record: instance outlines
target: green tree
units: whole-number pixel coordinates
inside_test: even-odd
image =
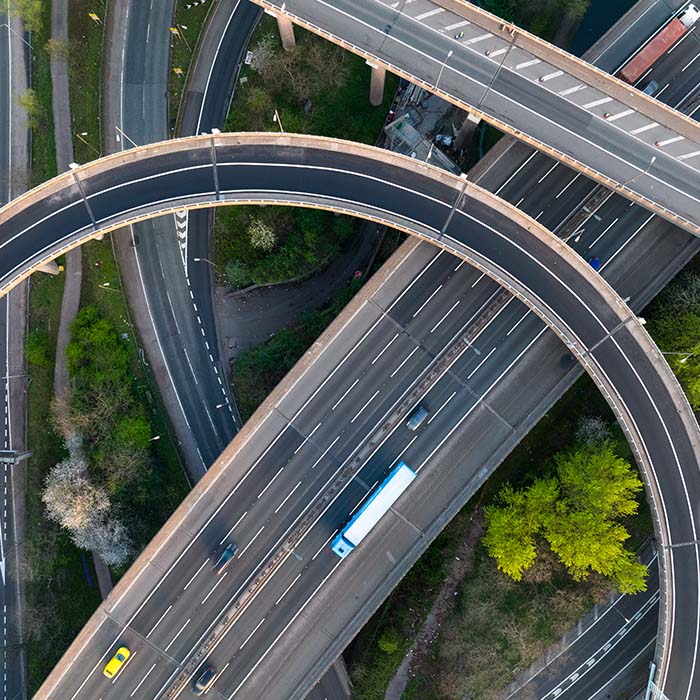
[[[36,33],[40,33],[43,25],[43,4],[42,0],[10,0],[9,8],[12,15],[21,17],[23,21],[26,30]]]
[[[535,538],[538,528],[533,528],[527,516],[527,500],[525,492],[516,492],[506,485],[499,495],[500,505],[485,507],[486,532],[483,541],[489,553],[496,561],[499,569],[516,581],[520,581],[524,572],[533,564],[536,558],[536,543]]]
[[[151,427],[142,412],[135,410],[132,414],[120,417],[116,423],[114,430],[114,439],[117,444],[133,449],[144,449],[148,447],[151,439]]]
[[[41,103],[35,90],[28,88],[23,93],[15,95],[17,102],[22,109],[24,109],[27,115],[27,121],[30,127],[37,128],[41,122],[41,118],[43,115],[43,109]]]
[[[594,571],[613,580],[621,591],[631,593],[645,589],[646,570],[624,546],[629,535],[619,520],[636,513],[638,505],[635,495],[642,489],[642,483],[627,462],[615,454],[612,444],[608,441],[600,445],[585,444],[555,457],[555,477],[537,480],[529,487],[517,491],[507,484],[500,492],[496,504],[485,508],[486,524],[485,545],[501,570],[515,580],[521,580],[523,574],[535,561],[538,542],[544,540],[558,557],[575,580],[584,580]]]

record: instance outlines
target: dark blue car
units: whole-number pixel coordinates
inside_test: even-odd
[[[589,258],[588,262],[595,271],[599,271],[601,267],[601,262],[599,258],[595,256],[594,256],[590,258]]]

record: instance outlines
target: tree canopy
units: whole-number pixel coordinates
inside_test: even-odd
[[[536,560],[538,544],[546,543],[557,556],[575,580],[584,580],[594,571],[612,580],[623,593],[634,593],[645,589],[646,568],[623,546],[630,536],[619,520],[637,512],[638,505],[636,496],[642,488],[642,483],[630,464],[616,454],[610,440],[598,445],[584,444],[555,457],[555,473],[552,477],[536,479],[530,486],[517,490],[506,484],[500,492],[496,504],[485,508],[486,528],[484,543],[490,555],[496,559],[499,568],[516,581]]]

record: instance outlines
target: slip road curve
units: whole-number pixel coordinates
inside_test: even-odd
[[[323,208],[383,223],[438,245],[482,270],[531,307],[557,334],[590,374],[612,407],[635,453],[653,510],[660,565],[663,604],[657,646],[656,684],[669,699],[700,697],[700,675],[697,662],[700,627],[700,561],[697,504],[700,500],[700,429],[673,374],[636,317],[612,289],[585,261],[530,217],[472,183],[406,157],[354,143],[309,136],[249,133],[207,135],[159,143],[119,153],[79,167],[29,191],[0,210],[0,296],[49,260],[95,236],[121,228],[127,224],[180,210],[234,204],[277,204]],[[36,697],[52,697],[66,669],[80,657],[77,649],[68,651],[60,673],[53,671]],[[143,566],[164,543],[161,536],[143,552],[133,568]],[[214,479],[241,436],[236,437],[207,477]],[[201,482],[182,505],[195,501],[206,484]],[[162,532],[177,530],[172,522]],[[114,595],[123,594],[119,583]]]

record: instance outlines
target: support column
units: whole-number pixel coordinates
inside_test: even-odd
[[[290,19],[282,15],[277,15],[276,17],[283,48],[288,51],[293,50],[296,45],[293,25]]]
[[[467,113],[466,117],[455,138],[455,150],[462,150],[478,125],[480,120],[470,113]]]
[[[384,67],[368,62],[367,63],[371,68],[370,98],[369,99],[371,106],[379,106],[383,103],[386,72]]]
[[[54,261],[50,261],[40,267],[38,271],[50,274],[55,275],[59,274],[60,270],[58,264]]]

